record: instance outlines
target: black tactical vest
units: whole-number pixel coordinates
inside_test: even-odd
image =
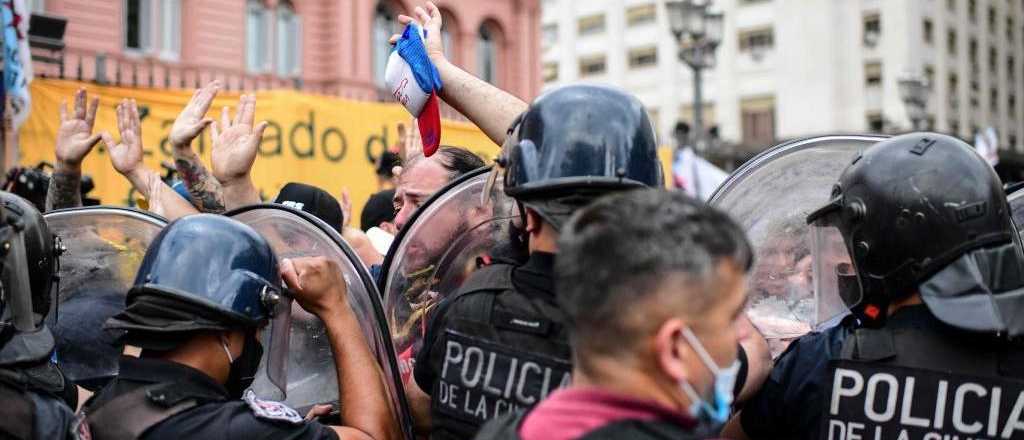
[[[990,336],[968,334],[949,328],[943,328],[936,322],[923,325],[900,325],[879,329],[858,329],[845,340],[839,360],[830,361],[828,375],[824,384],[827,389],[820,438],[842,440],[853,438],[871,439],[924,438],[949,439],[1024,439],[1024,350],[1021,345],[998,340]]]
[[[0,428],[0,438],[7,439],[35,439],[35,413],[34,406],[30,398],[26,394],[26,390],[0,380]]]
[[[114,397],[97,406],[92,405],[88,401],[83,411],[93,439],[98,440],[132,440],[141,438],[150,429],[173,416],[208,402],[222,400],[221,397],[177,383],[157,383],[139,387]]]
[[[496,264],[481,268],[463,285],[458,294],[446,303],[438,312],[447,324],[439,329],[431,349],[429,363],[435,367],[437,376],[432,386],[433,439],[470,439],[484,423],[499,416],[528,409],[557,389],[570,384],[571,356],[564,314],[555,302],[553,295],[531,295],[515,290],[511,277],[514,265]]]

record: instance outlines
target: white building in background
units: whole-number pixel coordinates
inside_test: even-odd
[[[1024,18],[1021,0],[713,0],[713,10],[724,12],[724,40],[717,52],[717,66],[705,72],[705,127],[717,126],[721,139],[756,151],[776,140],[827,133],[898,132],[912,127],[896,86],[900,77],[911,72],[931,78],[927,126],[972,140],[976,131],[992,125],[999,132],[1000,148],[1021,151],[1024,132],[1024,74]],[[647,106],[664,144],[671,144],[671,131],[677,120],[692,120],[693,87],[690,69],[676,57],[677,45],[669,30],[663,0],[543,0],[542,5],[542,54],[545,89],[574,81],[612,84],[633,92]]]

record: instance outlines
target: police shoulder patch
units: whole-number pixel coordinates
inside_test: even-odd
[[[281,421],[294,424],[299,424],[303,422],[303,418],[299,415],[297,411],[288,406],[283,403],[258,399],[251,389],[245,392],[242,400],[246,402],[256,417],[268,420]]]

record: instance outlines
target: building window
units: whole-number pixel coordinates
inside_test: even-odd
[[[765,28],[763,29],[749,30],[741,32],[739,36],[740,52],[761,53],[771,50],[774,45],[774,37],[772,28]]]
[[[881,87],[882,83],[882,67],[880,63],[870,63],[865,65],[865,83],[866,87]]]
[[[998,21],[997,14],[996,10],[994,6],[990,6],[988,10],[988,25],[990,33],[996,33],[997,29],[996,29]]]
[[[542,27],[542,44],[545,48],[553,46],[557,42],[558,34],[558,28],[557,24],[549,24]]]
[[[990,88],[990,111],[993,113],[998,113],[999,99],[998,90],[994,88]]]
[[[579,73],[581,77],[602,74],[606,71],[606,59],[604,55],[598,55],[579,59]]]
[[[978,53],[978,41],[974,38],[970,38],[968,45],[968,59],[972,72],[979,72]]]
[[[934,37],[934,31],[933,22],[929,19],[924,19],[922,24],[923,34],[923,38],[925,42],[929,45],[933,43]]]
[[[873,47],[878,44],[881,36],[881,22],[879,14],[873,14],[864,17],[863,24],[863,41],[866,46]]]
[[[967,6],[968,8],[968,14],[970,21],[975,22],[977,18],[977,0],[968,0]]]
[[[774,98],[769,97],[765,98],[758,98],[744,99],[741,103],[741,120],[742,140],[745,145],[768,145],[774,142],[775,138],[774,113],[775,107]]]
[[[924,73],[927,84],[925,85],[931,90],[933,90],[935,82],[935,70],[933,66],[927,65],[924,69]]]
[[[628,55],[630,68],[643,68],[657,65],[658,60],[657,47],[655,46],[651,46],[647,47],[630,49]]]
[[[992,74],[997,73],[998,67],[998,53],[996,47],[992,46],[989,50],[989,69]]]
[[[628,26],[635,26],[652,23],[656,20],[656,8],[654,3],[649,4],[634,6],[627,9],[626,13],[627,23]]]
[[[950,55],[955,55],[957,52],[957,34],[955,30],[950,30],[947,34],[947,50]]]
[[[160,8],[160,36],[159,40],[160,54],[163,58],[170,59],[178,59],[181,48],[181,0],[162,0]]]
[[[1009,94],[1007,100],[1008,107],[1008,111],[1012,119],[1016,117],[1016,99],[1014,94]]]
[[[950,100],[950,106],[954,108],[958,106],[958,78],[956,74],[950,74],[948,78],[948,89],[947,94]]]
[[[277,41],[276,54],[277,74],[283,76],[291,76],[299,74],[301,69],[301,29],[299,19],[295,12],[294,8],[290,3],[282,2],[277,6],[277,25],[276,29]]]
[[[1014,40],[1014,22],[1012,17],[1007,17],[1006,22],[1006,37],[1009,43],[1012,43]]]
[[[384,86],[384,74],[391,48],[389,44],[390,36],[399,31],[399,24],[394,20],[395,15],[391,8],[382,1],[377,4],[374,15],[372,30],[371,47],[372,53],[373,79],[377,86],[383,88]]]
[[[247,66],[249,71],[256,72],[262,72],[267,69],[269,48],[268,33],[268,14],[264,5],[261,1],[255,0],[248,0],[247,5]]]
[[[1007,74],[1009,81],[1013,82],[1016,77],[1015,70],[1015,61],[1013,57],[1009,56],[1006,61],[1007,69]]]
[[[881,114],[877,113],[867,114],[866,121],[867,128],[870,133],[882,133],[884,130],[884,120]]]
[[[597,34],[604,32],[605,26],[605,16],[602,14],[597,14],[580,18],[578,21],[578,35],[583,36]]]
[[[557,62],[548,62],[543,65],[543,81],[547,83],[554,82],[558,80],[558,74],[559,66]]]
[[[150,49],[151,45],[150,36],[152,29],[150,22],[150,18],[152,17],[150,0],[125,0],[124,4],[125,30],[125,40],[124,42],[126,49],[133,50],[144,51]]]
[[[498,43],[499,37],[496,25],[488,22],[481,25],[478,31],[477,58],[478,62],[478,72],[481,79],[492,84],[498,85]]]
[[[959,135],[960,129],[960,125],[958,121],[957,120],[953,120],[951,119],[948,124],[949,124],[949,131],[952,135],[957,136]]]
[[[946,0],[946,4],[947,8],[950,12],[956,12],[956,1],[959,1],[957,0]]]

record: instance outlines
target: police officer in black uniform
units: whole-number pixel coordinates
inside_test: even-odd
[[[831,202],[807,218],[819,231],[819,245],[828,243],[831,234],[846,262],[821,245],[816,258],[833,259],[815,263],[834,272],[836,290],[853,313],[836,327],[797,339],[778,360],[768,381],[724,431],[728,438],[779,439],[1024,438],[1024,351],[1019,338],[1024,331],[1024,280],[1020,245],[1001,183],[992,168],[963,141],[935,133],[913,133],[885,140],[860,153],[844,171],[832,191]]]
[[[77,422],[72,408],[77,404],[76,388],[65,377],[53,361],[54,337],[43,322],[49,311],[53,298],[53,286],[61,246],[49,230],[41,214],[29,201],[8,192],[0,192],[0,262],[2,266],[0,304],[0,403],[0,438],[33,439],[54,439],[77,438]]]
[[[398,427],[389,427],[388,409],[375,360],[364,343],[357,321],[346,303],[345,283],[336,264],[322,258],[285,260],[282,271],[268,243],[250,227],[226,217],[202,214],[186,217],[167,226],[149,247],[126,301],[127,309],[108,320],[106,328],[124,331],[124,343],[142,348],[140,358],[122,357],[118,377],[89,400],[83,409],[92,437],[101,440],[137,439],[172,439],[279,438],[302,439],[383,438]],[[277,307],[283,293],[282,274],[302,307],[323,319],[331,342],[338,373],[342,417],[350,426],[334,427],[306,421],[294,410],[280,403],[260,400],[248,388],[254,379],[263,351],[258,331],[277,313],[285,313],[286,307]]]
[[[572,212],[602,194],[632,188],[663,185],[653,128],[641,103],[632,96],[610,88],[586,85],[561,87],[538,98],[514,123],[498,164],[505,165],[505,192],[522,204],[530,257],[521,265],[497,263],[475,271],[452,297],[440,305],[431,320],[414,369],[416,384],[430,395],[432,439],[471,438],[483,423],[498,416],[532,406],[554,390],[569,383],[571,368],[564,313],[557,304],[553,286],[553,267],[557,230]]]

